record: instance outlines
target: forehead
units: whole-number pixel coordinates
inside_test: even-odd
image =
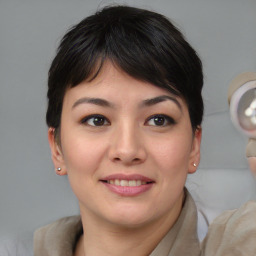
[[[138,102],[144,101],[150,99],[161,96],[165,96],[173,98],[177,104],[186,108],[184,101],[178,96],[173,94],[166,89],[161,88],[148,82],[142,81],[134,78],[129,75],[108,61],[104,63],[99,73],[93,80],[89,81],[84,81],[79,84],[78,85],[67,90],[64,99],[64,104],[71,104],[80,99],[84,97],[101,98],[106,99],[111,102],[123,104],[128,104],[132,101],[133,103]]]

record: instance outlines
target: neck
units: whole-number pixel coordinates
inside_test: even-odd
[[[92,216],[88,217],[88,213],[81,212],[84,234],[81,238],[78,244],[80,254],[74,254],[81,256],[92,256],[90,255],[99,256],[118,256],[116,255],[128,256],[132,255],[145,256],[149,255],[154,249],[165,235],[175,223],[180,213],[182,206],[182,195],[172,212],[167,214],[156,220],[138,227],[132,227],[132,228],[117,226],[107,223],[107,224]]]

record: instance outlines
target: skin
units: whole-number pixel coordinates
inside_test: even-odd
[[[62,168],[60,175],[68,175],[71,186],[79,202],[83,226],[85,233],[79,241],[75,255],[149,255],[163,237],[173,225],[178,217],[182,207],[183,195],[183,190],[187,175],[196,171],[194,163],[198,164],[200,160],[201,129],[199,127],[193,135],[187,106],[184,101],[164,90],[146,82],[136,80],[107,62],[100,73],[92,82],[83,82],[77,86],[68,90],[64,97],[61,121],[60,145],[54,140],[54,130],[50,128],[48,134],[54,165]],[[142,175],[153,181],[149,189],[137,195],[121,195],[112,191],[102,180],[107,176],[116,174],[133,175]],[[87,116],[96,114],[103,115],[97,123],[95,118]],[[100,101],[87,100],[92,98],[103,99],[105,104]],[[160,121],[153,119],[159,114],[168,116],[157,116]],[[149,99],[158,99],[161,95],[161,102]]]
[[[256,178],[256,157],[249,157],[248,160],[248,164],[249,162],[250,169],[255,178]]]
[[[249,138],[249,142],[248,142],[246,150],[246,154],[248,161],[250,169],[255,178],[256,178],[256,138]]]

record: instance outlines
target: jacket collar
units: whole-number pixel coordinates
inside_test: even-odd
[[[174,225],[150,255],[151,256],[175,256],[179,255],[186,256],[198,256],[200,253],[200,246],[197,234],[197,212],[195,204],[189,192],[185,189],[185,201],[180,216]],[[82,225],[80,216],[69,217],[63,218],[53,223],[39,229],[34,234],[34,256],[49,256],[53,255],[58,256],[72,256],[76,242],[82,233]]]
[[[179,217],[175,224],[160,242],[158,245],[150,255],[151,256],[175,256],[179,255],[186,256],[196,256],[200,255],[200,244],[197,233],[197,211],[196,206],[192,197],[185,187],[185,199],[183,207]]]

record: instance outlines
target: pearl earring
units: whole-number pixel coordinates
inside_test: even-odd
[[[55,169],[57,175],[61,175],[61,173],[60,173],[62,169],[63,168],[59,167]]]

